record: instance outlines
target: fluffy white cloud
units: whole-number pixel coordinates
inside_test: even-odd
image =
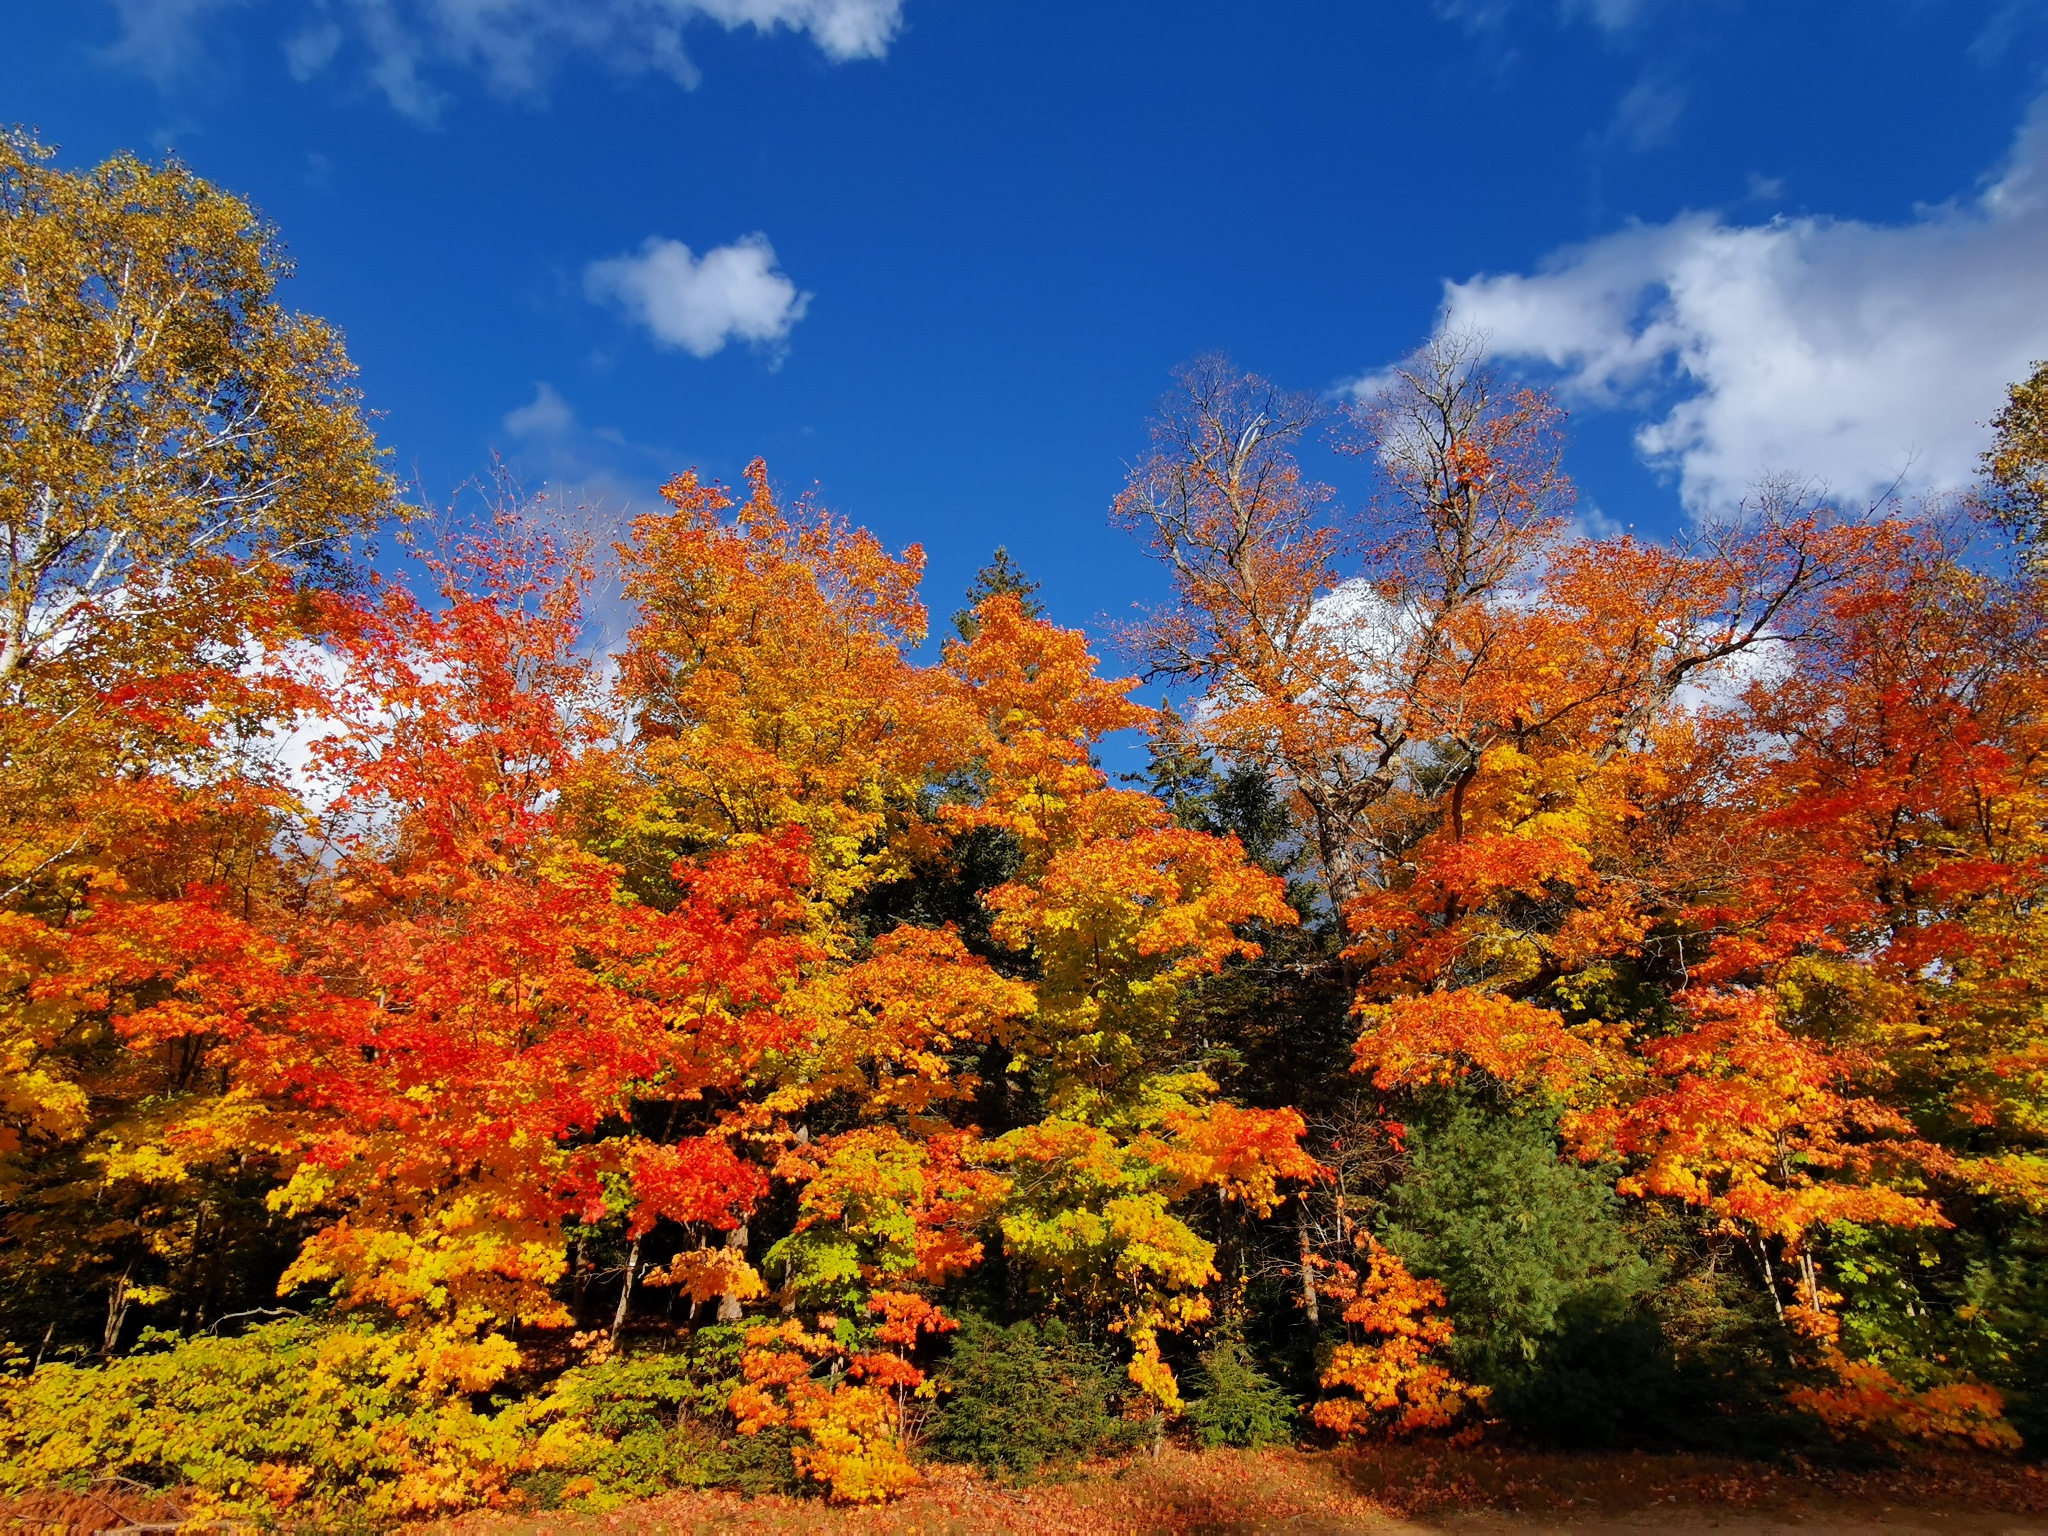
[[[1731,506],[1763,475],[1785,471],[1816,477],[1845,499],[1878,495],[1902,476],[1911,491],[1939,491],[1968,481],[2004,387],[2048,353],[2048,101],[2031,112],[2006,163],[1981,191],[1889,225],[1813,216],[1740,226],[1713,214],[1686,214],[1662,224],[1639,224],[1555,254],[1530,275],[1485,275],[1446,285],[1445,326],[1487,332],[1496,356],[1540,361],[1557,369],[1566,395],[1586,404],[1642,411],[1637,443],[1648,461],[1676,472],[1686,507],[1708,517]]]
[[[840,61],[883,56],[901,26],[901,0],[691,0],[695,7],[732,30],[747,25],[764,32],[781,26],[808,33],[828,56]]]
[[[699,77],[682,43],[686,29],[699,21],[765,33],[784,29],[805,34],[833,61],[883,57],[901,27],[903,0],[285,0],[303,19],[284,41],[286,64],[296,78],[308,80],[351,51],[364,60],[367,79],[398,111],[431,122],[446,100],[432,79],[438,70],[455,69],[477,72],[500,94],[531,95],[543,90],[552,63],[569,52],[593,55],[629,74],[653,70],[693,87]],[[113,0],[123,27],[112,56],[159,78],[184,70],[201,47],[206,14],[243,0]]]
[[[558,438],[574,430],[578,425],[574,410],[546,380],[535,385],[535,398],[529,404],[509,410],[503,418],[503,426],[514,438]]]
[[[756,233],[696,256],[682,242],[650,236],[638,254],[594,262],[585,271],[585,289],[592,300],[617,302],[661,342],[703,358],[717,353],[731,338],[770,348],[784,341],[806,311],[811,297],[775,268],[776,256],[766,236]]]

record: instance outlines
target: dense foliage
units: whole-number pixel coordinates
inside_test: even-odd
[[[0,513],[10,565],[0,675],[0,1485],[18,1490],[115,1474],[192,1491],[200,1509],[321,1526],[509,1502],[601,1506],[675,1486],[803,1487],[887,1499],[936,1454],[1024,1477],[1180,1435],[1202,1446],[1412,1432],[1781,1449],[1950,1439],[2006,1451],[2048,1429],[2048,690],[2038,533],[2040,377],[2014,387],[1977,499],[1849,516],[1769,487],[1744,520],[1661,545],[1576,531],[1558,409],[1453,338],[1412,357],[1375,399],[1331,414],[1208,359],[1185,371],[1113,513],[1160,554],[1175,596],[1122,639],[1180,708],[1142,706],[1000,551],[936,647],[918,591],[923,565],[750,469],[737,491],[682,473],[608,550],[566,539],[536,505],[404,537],[404,574],[352,568],[349,539],[397,517],[333,333],[275,305],[276,245],[248,209],[171,165],[66,176],[19,136],[0,155],[6,373],[0,375]],[[1348,511],[1295,457],[1324,428],[1376,478],[1375,496]],[[589,654],[581,607],[602,566],[617,570],[637,622],[614,655]],[[1098,760],[1119,733],[1149,741],[1149,772],[1123,782]]]
[[[1031,1476],[1069,1466],[1084,1458],[1130,1448],[1139,1428],[1117,1416],[1118,1372],[1108,1351],[1081,1338],[1057,1318],[1040,1326],[1026,1318],[1003,1328],[970,1313],[952,1342],[941,1381],[945,1393],[924,1440],[934,1454],[1012,1476]]]

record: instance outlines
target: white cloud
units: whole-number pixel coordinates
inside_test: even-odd
[[[507,411],[500,422],[511,443],[506,465],[518,486],[539,488],[559,514],[564,509],[611,521],[661,505],[657,487],[680,466],[695,457],[670,445],[636,442],[614,426],[587,426],[573,405],[546,381],[535,383],[533,400]]]
[[[621,642],[637,618],[625,596],[611,551],[635,515],[663,508],[658,487],[682,466],[700,461],[700,456],[675,446],[635,441],[617,427],[586,425],[572,404],[544,380],[535,384],[533,400],[506,412],[501,422],[512,443],[503,463],[528,514],[571,539],[587,539],[597,575],[584,592],[585,642],[595,654],[604,654]],[[477,487],[490,496],[496,487]]]
[[[1676,472],[1684,503],[1699,516],[1731,507],[1763,475],[1784,470],[1817,477],[1845,499],[1878,495],[1903,473],[1909,490],[1934,491],[1967,483],[2004,387],[2048,353],[2048,101],[2036,104],[2001,172],[1976,196],[1925,209],[1900,225],[1810,216],[1739,226],[1713,214],[1688,213],[1662,224],[1639,224],[1554,254],[1532,275],[1485,275],[1446,285],[1445,326],[1487,333],[1496,356],[1543,361],[1560,371],[1563,392],[1583,403],[1642,411],[1637,447],[1651,463]]]
[[[827,55],[837,60],[883,57],[901,25],[901,0],[693,0],[694,6],[732,30],[749,25],[763,32],[782,27],[807,32]]]
[[[330,64],[342,46],[344,35],[340,27],[330,20],[306,28],[287,39],[284,47],[288,71],[294,79],[303,82],[318,74]]]
[[[1686,92],[1682,86],[1653,71],[1644,74],[1618,101],[1605,135],[1607,142],[1635,153],[1642,153],[1662,146],[1670,141],[1686,106]]]
[[[120,35],[104,56],[110,61],[133,70],[161,86],[201,69],[209,61],[204,36],[205,24],[212,13],[245,5],[249,0],[111,0],[120,25]]]
[[[296,79],[307,80],[330,66],[352,43],[363,57],[364,76],[400,113],[432,122],[447,98],[430,80],[437,71],[462,70],[480,74],[492,89],[506,96],[537,95],[544,89],[553,64],[567,54],[589,54],[628,74],[655,71],[691,88],[699,78],[682,42],[687,27],[700,22],[764,33],[786,30],[807,35],[827,57],[837,62],[883,57],[901,28],[903,0],[271,0],[298,14],[302,23],[283,42],[287,67]],[[123,29],[111,55],[161,82],[185,71],[200,57],[208,13],[251,0],[113,0]]]
[[[594,262],[585,271],[585,290],[593,300],[617,302],[661,342],[703,358],[717,353],[733,338],[770,348],[781,343],[804,314],[811,298],[775,267],[776,255],[766,236],[756,233],[696,256],[682,242],[650,236],[639,254]]]
[[[512,410],[503,417],[503,426],[513,437],[521,439],[560,437],[576,429],[577,419],[572,408],[548,382],[536,382],[534,401]]]

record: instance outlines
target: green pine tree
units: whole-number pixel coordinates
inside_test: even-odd
[[[1018,598],[1026,618],[1043,619],[1047,613],[1043,604],[1036,596],[1041,584],[1029,577],[1003,546],[998,546],[989,561],[978,570],[966,592],[966,606],[955,612],[951,620],[962,641],[972,642],[980,629],[976,611],[982,603],[995,596],[1010,595]]]

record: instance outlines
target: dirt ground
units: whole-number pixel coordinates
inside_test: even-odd
[[[598,1515],[475,1515],[434,1528],[438,1536],[596,1536],[714,1532],[912,1533],[922,1536],[1015,1532],[1039,1536],[1105,1536],[1109,1533],[1249,1533],[1511,1536],[1537,1532],[1628,1533],[1672,1531],[1744,1536],[1797,1532],[1801,1536],[1909,1536],[2048,1536],[2048,1477],[2041,1469],[1995,1458],[1931,1458],[1898,1467],[1851,1472],[1774,1467],[1690,1457],[1544,1455],[1481,1447],[1466,1451],[1406,1449],[1359,1452],[1179,1452],[1090,1468],[1064,1481],[1009,1488],[965,1472],[938,1468],[923,1489],[883,1509],[836,1509],[814,1500],[675,1494]]]

